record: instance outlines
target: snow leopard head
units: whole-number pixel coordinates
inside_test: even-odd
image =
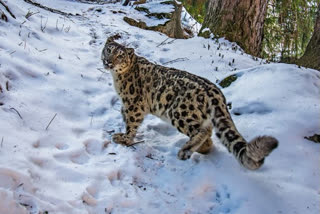
[[[132,65],[134,56],[134,49],[130,48],[126,48],[123,46],[117,43],[112,40],[108,39],[102,52],[101,58],[106,69],[110,69],[119,74],[122,74],[128,71]]]

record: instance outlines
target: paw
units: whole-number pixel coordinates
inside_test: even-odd
[[[129,138],[128,137],[126,134],[122,133],[116,133],[112,135],[112,140],[116,143],[125,145],[129,145],[133,142],[130,141],[133,141]]]
[[[178,158],[181,160],[186,160],[190,158],[193,152],[189,150],[183,150],[181,149],[178,153]]]

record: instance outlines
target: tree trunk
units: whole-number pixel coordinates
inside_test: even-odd
[[[314,31],[312,36],[307,46],[306,50],[304,54],[297,62],[297,64],[303,66],[312,68],[318,70],[320,70],[320,2],[319,4],[317,14],[316,23],[315,21]]]
[[[266,16],[267,6],[267,0],[210,0],[208,6],[207,12],[204,21],[202,29],[209,28],[214,35],[218,37],[224,37],[230,41],[239,43],[237,44],[244,49],[244,51],[255,56],[259,56],[261,51],[263,37],[263,33],[264,21]]]

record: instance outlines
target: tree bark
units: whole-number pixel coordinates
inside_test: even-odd
[[[320,71],[320,2],[318,6],[317,16],[314,28],[314,31],[312,36],[307,46],[306,50],[304,54],[297,62],[297,64],[303,66],[312,68]]]
[[[264,33],[264,22],[267,12],[267,0],[209,0],[207,12],[204,21],[202,29],[209,28],[214,35],[218,37],[224,37],[230,41],[237,42],[240,47],[244,49],[244,51],[255,56],[260,56],[262,46],[262,42]]]

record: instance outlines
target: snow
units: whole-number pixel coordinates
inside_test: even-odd
[[[181,22],[184,28],[185,27],[191,29],[194,35],[197,35],[199,32],[201,28],[201,24],[196,21],[187,11],[184,7],[182,7],[181,18]]]
[[[150,13],[170,13],[174,11],[174,6],[172,5],[163,4],[159,4],[159,1],[151,1],[153,2],[148,2],[139,7],[147,8],[148,9]]]
[[[8,5],[18,19],[9,18],[9,23],[0,21],[0,81],[3,91],[0,95],[0,192],[0,213],[77,213],[202,213],[319,213],[320,178],[319,167],[319,145],[303,139],[320,131],[319,97],[320,93],[320,75],[318,71],[285,64],[267,64],[244,53],[232,43],[222,39],[214,40],[197,37],[186,40],[173,40],[158,32],[146,31],[130,26],[123,21],[124,14],[111,11],[122,11],[137,19],[142,14],[130,7],[124,7],[119,4],[94,5],[60,0],[37,0],[43,4],[66,12],[79,13],[80,17],[66,17],[48,12],[19,0],[9,0]],[[228,102],[232,102],[232,116],[238,129],[248,141],[258,135],[274,135],[281,144],[266,160],[262,168],[256,171],[249,171],[240,166],[233,156],[213,137],[216,146],[209,155],[194,154],[189,161],[177,160],[177,151],[189,139],[156,117],[148,116],[140,128],[137,140],[145,141],[132,147],[125,147],[111,142],[111,133],[125,130],[120,113],[120,103],[114,90],[111,73],[103,68],[100,58],[101,51],[107,37],[115,33],[123,34],[120,42],[135,49],[137,54],[155,63],[182,69],[207,78],[214,83],[232,74],[236,74],[239,79],[223,90]],[[28,11],[39,12],[28,19],[24,18]],[[4,86],[9,80],[9,92]]]

